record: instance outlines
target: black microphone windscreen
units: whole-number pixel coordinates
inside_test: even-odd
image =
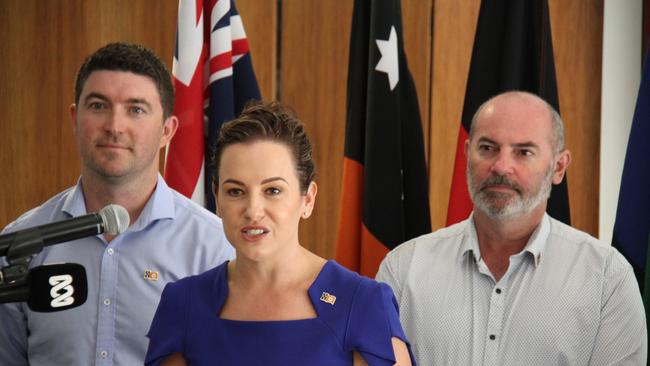
[[[60,311],[76,307],[81,305],[87,300],[87,281],[85,269],[82,265],[73,263],[66,263],[62,264],[53,264],[34,267],[29,270],[28,278],[28,282],[30,290],[30,295],[27,302],[30,309],[37,312],[51,312]]]

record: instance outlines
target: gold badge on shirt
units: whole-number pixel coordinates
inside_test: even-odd
[[[152,281],[158,281],[159,277],[159,272],[147,269],[144,272],[144,279]]]
[[[336,300],[336,296],[330,294],[326,292],[322,292],[320,299],[322,301],[329,304],[334,305]]]

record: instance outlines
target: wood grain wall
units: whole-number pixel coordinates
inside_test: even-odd
[[[0,227],[77,181],[79,162],[74,144],[68,109],[73,100],[73,81],[76,70],[85,56],[106,43],[119,40],[141,43],[157,52],[170,67],[175,33],[177,0],[63,0],[59,1],[3,0],[0,4],[0,42],[3,46],[0,68],[0,147]],[[253,61],[263,97],[267,100],[277,98],[294,108],[306,125],[315,147],[319,192],[315,214],[301,227],[301,243],[324,257],[333,257],[338,216],[345,113],[347,68],[352,8],[352,0],[327,1],[311,0],[236,0],[251,44]],[[457,135],[480,0],[402,0],[404,39],[409,65],[417,87],[427,149],[432,227],[437,228],[444,226]],[[596,236],[598,217],[598,186],[600,110],[600,83],[603,5],[602,0],[549,1],[561,108],[566,125],[567,144],[575,156],[568,173],[573,225]]]

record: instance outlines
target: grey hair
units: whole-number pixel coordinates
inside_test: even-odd
[[[563,121],[556,109],[545,100],[537,95],[524,91],[515,90],[511,91],[505,92],[492,97],[480,105],[476,112],[473,115],[470,126],[469,135],[470,140],[473,138],[474,126],[478,117],[486,107],[492,103],[496,99],[503,96],[511,94],[515,95],[531,97],[535,100],[539,101],[545,105],[549,112],[550,118],[552,124],[553,134],[552,146],[555,154],[559,153],[565,149],[564,142],[564,132]]]

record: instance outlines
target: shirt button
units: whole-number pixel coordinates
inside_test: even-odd
[[[103,304],[107,306],[111,304],[111,300],[109,298],[105,298],[107,299],[104,299]]]
[[[111,248],[108,248],[107,251],[108,255],[112,255],[114,252],[115,251]]]
[[[500,293],[502,292],[500,288],[498,288],[494,291],[498,294],[502,294]]]
[[[105,350],[103,350],[100,352],[100,356],[103,358],[107,358],[108,354],[109,353]]]
[[[497,337],[493,334],[489,335],[489,337],[490,340],[495,340],[496,338]]]

